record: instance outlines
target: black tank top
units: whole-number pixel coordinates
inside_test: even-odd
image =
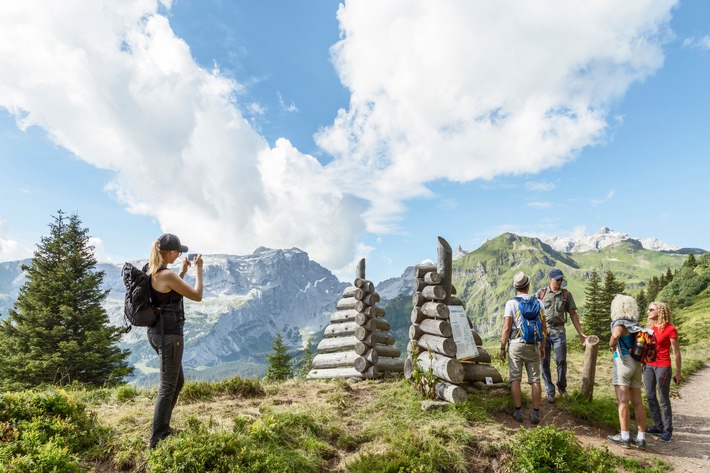
[[[160,308],[160,317],[162,324],[163,333],[173,335],[183,335],[183,330],[185,317],[184,313],[183,296],[173,290],[167,293],[157,292],[152,285],[152,276],[150,288],[151,296],[151,300],[154,307]],[[157,334],[161,334],[161,321],[160,319],[157,324],[148,328],[148,333]],[[165,267],[160,267],[156,273],[166,269]]]

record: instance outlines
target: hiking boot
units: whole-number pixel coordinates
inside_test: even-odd
[[[548,394],[546,399],[548,403],[555,403],[556,399],[554,394]]]
[[[530,417],[530,422],[533,424],[538,424],[540,421],[540,415],[539,411],[533,410]]]
[[[646,450],[646,443],[645,439],[640,439],[636,438],[634,443],[639,450]]]
[[[620,432],[619,434],[607,436],[607,440],[612,443],[622,446],[624,448],[630,448],[631,444],[630,439],[622,439]]]
[[[523,418],[522,411],[521,409],[517,409],[513,412],[512,416],[515,420],[519,422],[523,422]]]
[[[663,429],[661,429],[653,425],[653,426],[646,428],[645,432],[648,434],[659,435],[663,433]]]
[[[672,432],[667,431],[663,431],[659,438],[661,441],[666,442],[670,442],[672,439]]]

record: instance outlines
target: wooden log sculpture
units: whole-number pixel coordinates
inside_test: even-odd
[[[452,284],[452,254],[451,247],[443,238],[438,237],[437,264],[420,264],[415,266],[412,298],[413,308],[410,315],[411,326],[409,332],[410,343],[407,348],[408,355],[403,365],[403,371],[406,378],[412,380],[417,379],[421,382],[421,376],[414,377],[415,371],[425,373],[429,372],[437,378],[435,392],[437,397],[448,402],[457,403],[464,402],[467,397],[466,390],[458,385],[464,382],[483,382],[502,383],[502,377],[491,363],[490,353],[483,349],[481,337],[472,329],[473,340],[478,348],[478,356],[465,363],[457,359],[458,349],[450,320],[451,314],[449,306],[464,306],[462,299],[453,295],[456,291]],[[469,327],[473,326],[468,319]]]
[[[383,308],[375,306],[381,300],[372,282],[367,280],[365,274],[365,260],[361,259],[356,268],[355,278],[352,285],[345,288],[341,298],[336,305],[338,311],[331,315],[330,323],[324,330],[324,337],[317,347],[317,353],[312,362],[312,368],[306,379],[345,378],[371,379],[387,372],[403,372],[403,360],[399,359],[401,354],[399,349],[394,346],[394,338],[390,332],[391,326],[384,318],[385,312]]]

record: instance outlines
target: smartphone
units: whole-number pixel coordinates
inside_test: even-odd
[[[196,253],[190,253],[187,255],[188,261],[192,262],[196,258],[198,254]]]

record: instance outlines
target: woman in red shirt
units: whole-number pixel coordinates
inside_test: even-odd
[[[682,382],[681,369],[681,355],[676,327],[671,323],[671,312],[669,307],[666,303],[653,301],[649,306],[647,327],[653,329],[657,340],[657,356],[656,361],[645,365],[643,371],[643,378],[646,394],[654,425],[646,429],[646,433],[658,435],[661,441],[671,442],[673,429],[670,396],[670,386],[671,378],[678,384]],[[672,371],[671,355],[671,347],[676,369],[674,375]]]

